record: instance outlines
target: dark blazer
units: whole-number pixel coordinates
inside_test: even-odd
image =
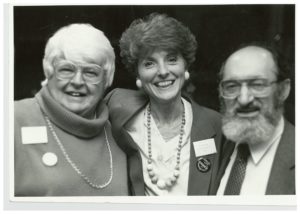
[[[265,195],[291,195],[295,194],[295,127],[287,121],[285,120],[284,130],[277,149],[272,166],[270,175]],[[230,160],[230,158],[235,146],[235,143],[230,141],[226,141],[223,146],[223,150],[222,155],[220,169],[214,187],[218,187],[228,164]],[[217,192],[217,188],[211,191],[215,194]]]
[[[213,185],[215,182],[219,165],[219,159],[221,147],[221,118],[219,113],[204,107],[200,106],[194,102],[189,97],[183,96],[190,102],[191,102],[193,114],[193,120],[191,134],[190,161],[189,172],[188,195],[208,195],[212,194]],[[142,167],[142,161],[140,153],[136,144],[124,128],[125,124],[147,105],[149,101],[147,97],[143,92],[124,89],[115,89],[106,96],[106,100],[109,108],[110,116],[110,120],[112,124],[112,132],[118,144],[127,155],[128,166],[129,184],[132,195],[145,195],[143,174]],[[216,145],[217,153],[204,156],[203,157],[209,160],[211,164],[210,170],[206,172],[200,172],[197,168],[197,160],[192,142],[208,139],[210,138],[214,138]]]

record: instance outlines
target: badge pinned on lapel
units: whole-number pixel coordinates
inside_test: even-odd
[[[195,151],[195,155],[196,157],[200,157],[208,155],[217,153],[215,142],[214,138],[211,138],[203,140],[193,142],[194,149]]]
[[[198,157],[197,164],[197,168],[200,172],[204,172],[204,173],[210,170],[211,166],[211,164],[210,160],[209,160],[206,158],[200,157],[199,159]]]

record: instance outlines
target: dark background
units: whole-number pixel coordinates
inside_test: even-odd
[[[118,43],[122,33],[134,19],[143,17],[153,12],[165,13],[177,19],[189,27],[196,37],[198,48],[195,65],[190,69],[193,73],[191,80],[186,89],[194,98],[200,104],[219,110],[217,86],[217,74],[225,57],[237,47],[244,43],[255,41],[262,41],[271,43],[281,51],[291,69],[292,91],[286,103],[286,116],[291,122],[295,123],[295,18],[295,5],[219,5],[151,6],[100,6],[14,6],[14,44],[15,54],[14,58],[15,74],[14,86],[15,92],[15,100],[33,96],[41,88],[40,83],[44,78],[42,67],[42,61],[44,49],[47,40],[56,30],[65,25],[76,22],[89,23],[103,31],[112,43],[116,53],[116,71],[113,85],[109,90],[118,87],[135,89],[135,78],[126,71],[120,60]]]

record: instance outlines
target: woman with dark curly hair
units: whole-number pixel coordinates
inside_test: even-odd
[[[181,90],[190,75],[188,71],[190,65],[194,62],[197,43],[194,36],[187,27],[175,19],[166,15],[154,13],[143,19],[135,20],[123,34],[120,40],[121,56],[126,67],[135,74],[137,87],[141,90],[137,91],[122,89],[115,89],[107,97],[113,132],[119,146],[127,153],[129,182],[132,195],[205,195],[212,194],[213,184],[218,169],[221,131],[220,115],[216,112],[198,105],[187,96],[182,94]]]

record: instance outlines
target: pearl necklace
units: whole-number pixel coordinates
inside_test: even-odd
[[[152,157],[151,138],[151,108],[149,103],[147,110],[147,130],[148,148],[148,152],[147,171],[152,183],[157,185],[159,189],[163,189],[170,188],[175,184],[180,174],[180,157],[182,145],[182,141],[184,132],[184,127],[186,122],[185,119],[185,110],[183,105],[183,109],[182,120],[180,129],[179,140],[177,150],[176,165],[174,169],[173,173],[169,178],[165,179],[159,178],[159,176],[155,173],[154,168],[152,163],[153,159]]]
[[[50,130],[54,138],[62,152],[64,156],[67,161],[79,176],[80,176],[84,179],[87,184],[96,189],[102,189],[106,187],[111,183],[113,175],[113,164],[112,155],[105,127],[104,125],[104,130],[106,142],[107,147],[109,152],[110,166],[110,175],[108,181],[107,181],[103,184],[96,184],[90,181],[90,180],[72,160],[66,151],[63,145],[57,135],[49,119],[46,115],[44,115],[45,119]]]

